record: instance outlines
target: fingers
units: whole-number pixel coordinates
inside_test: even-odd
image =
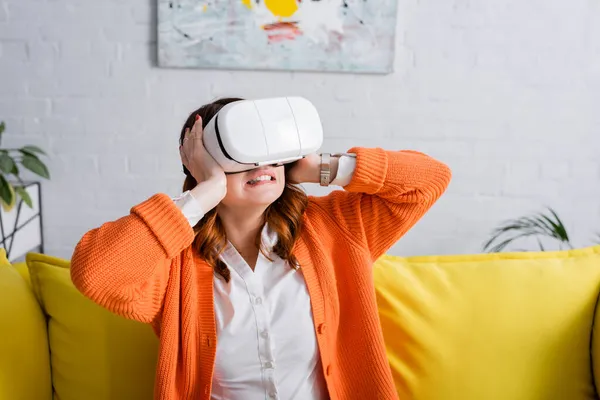
[[[202,139],[202,135],[203,131],[202,126],[202,120],[200,116],[196,114],[196,119],[194,124],[191,129],[187,127],[184,132],[184,136],[182,144],[179,148],[180,156],[183,163],[188,168],[189,162],[188,153],[195,154],[195,143],[193,142],[188,143],[190,138],[195,140]]]
[[[187,157],[183,148],[183,146],[180,146],[179,149],[180,156],[183,163],[187,168],[188,162],[188,161]]]
[[[183,143],[184,143],[189,139],[191,135],[190,132],[190,128],[186,128],[184,132],[184,134]]]
[[[202,138],[203,131],[202,126],[202,119],[197,113],[195,122],[191,130],[191,134],[189,136],[196,138]]]

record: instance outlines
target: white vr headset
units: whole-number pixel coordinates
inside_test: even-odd
[[[227,104],[210,120],[204,129],[203,138],[205,148],[227,173],[242,172],[265,165],[280,165],[292,162],[318,150],[322,145],[323,131],[318,112],[311,102],[301,97],[282,97],[256,100],[243,100]]]

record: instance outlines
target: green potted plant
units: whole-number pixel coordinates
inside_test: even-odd
[[[0,126],[0,201],[5,212],[9,212],[14,208],[17,203],[17,198],[19,198],[31,208],[33,205],[32,199],[26,189],[26,184],[20,176],[21,171],[20,166],[43,178],[49,179],[50,175],[48,169],[44,163],[40,160],[39,155],[45,155],[44,151],[38,147],[32,145],[28,145],[17,149],[5,148],[2,147],[2,136],[5,130],[5,123],[1,121]]]
[[[542,239],[547,241],[549,239],[558,243],[559,251],[565,248],[572,249],[573,247],[569,235],[565,226],[561,219],[553,209],[548,207],[546,212],[539,212],[532,215],[528,215],[504,222],[498,227],[493,230],[490,239],[483,245],[483,251],[492,253],[501,251],[514,242],[523,239],[532,237],[536,240],[540,251],[546,251],[545,247],[542,243]],[[598,233],[593,241],[600,244],[600,233]]]

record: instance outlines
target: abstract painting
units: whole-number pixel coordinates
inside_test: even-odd
[[[159,65],[166,67],[306,71],[330,71],[364,73],[390,73],[393,68],[397,0],[158,0],[158,51]]]

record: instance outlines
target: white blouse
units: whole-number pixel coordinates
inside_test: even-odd
[[[270,254],[271,261],[259,253],[254,272],[234,247],[229,243],[221,258],[230,269],[231,279],[227,282],[215,273],[213,282],[217,337],[216,361],[212,385],[212,399],[217,400],[324,400],[329,398],[323,375],[308,292],[301,269],[295,270],[275,254]],[[189,191],[174,200],[193,227],[205,214]],[[355,166],[355,158],[342,156],[340,160],[336,178],[331,184],[345,186],[350,182]],[[271,249],[277,241],[276,235],[266,225],[261,235],[265,248]]]
[[[231,270],[231,279],[228,284],[222,279],[214,279],[216,325],[218,334],[215,369],[212,385],[212,399],[224,400],[239,399],[278,399],[319,400],[328,398],[316,340],[309,295],[301,269],[295,270],[274,254],[270,254],[273,263],[259,253],[254,272],[230,243],[221,257]],[[276,235],[264,227],[261,240],[268,246],[276,244]]]

